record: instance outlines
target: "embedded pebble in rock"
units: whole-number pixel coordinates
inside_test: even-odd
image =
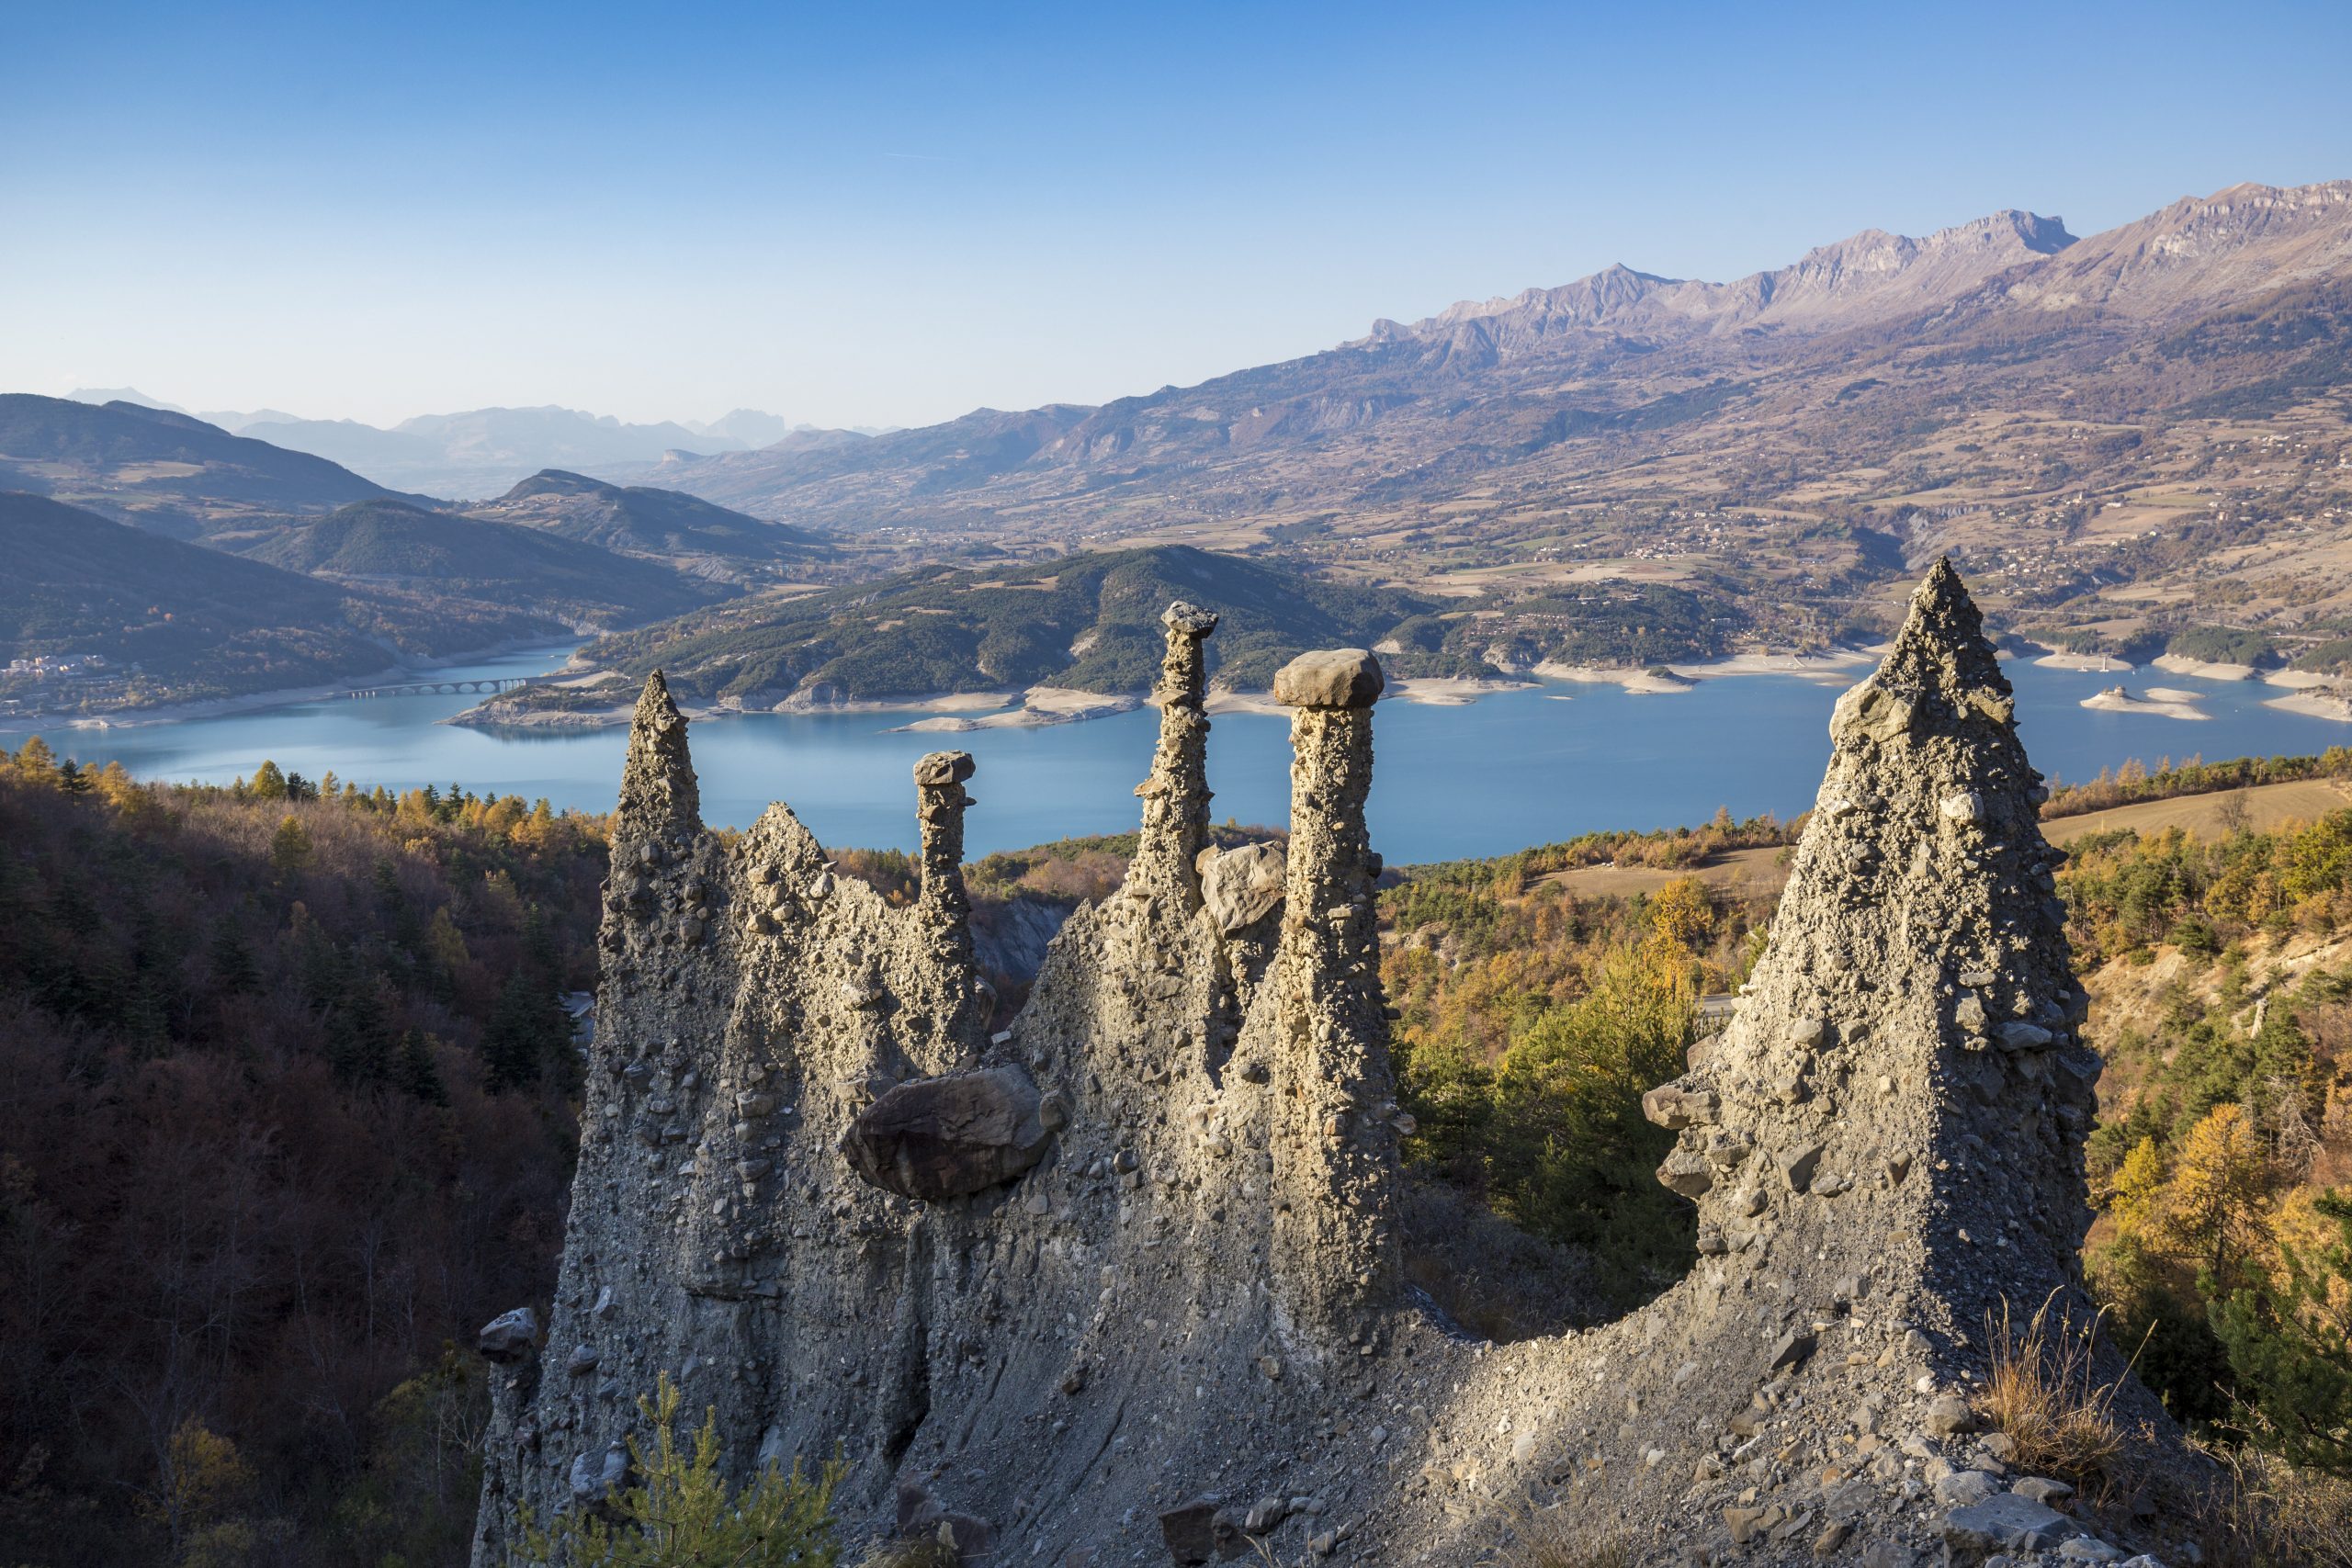
[[[990,1033],[960,863],[971,759],[935,752],[910,780],[921,886],[903,908],[845,875],[783,805],[738,837],[705,830],[682,717],[657,675],[638,705],[613,828],[598,1004],[560,1278],[544,1314],[498,1319],[481,1340],[495,1364],[475,1564],[507,1562],[519,1504],[546,1519],[624,1481],[638,1395],[673,1377],[688,1411],[710,1411],[730,1482],[768,1462],[844,1461],[834,1506],[853,1558],[898,1530],[902,1501],[968,1560],[1126,1568],[1243,1558],[1453,1567],[1493,1559],[1530,1499],[1574,1539],[1623,1538],[1637,1563],[1854,1562],[1876,1567],[2047,1551],[2081,1533],[2029,1479],[1998,1492],[1993,1438],[1973,1437],[1986,1317],[2003,1302],[2083,1311],[2075,1256],[2088,1218],[2081,1161],[2100,1065],[2074,1033],[2083,1016],[2007,684],[1954,571],[1934,568],[1880,669],[1837,703],[1829,765],[1765,948],[1730,1023],[1642,1105],[1674,1141],[1658,1179],[1696,1204],[1697,1247],[1682,1278],[1631,1314],[1499,1345],[1440,1314],[1416,1282],[1432,1269],[1514,1269],[1527,1237],[1414,1216],[1379,967],[1375,854],[1365,827],[1379,663],[1358,649],[1306,656],[1276,678],[1294,747],[1286,850],[1210,847],[1204,612],[1171,606],[1137,844],[1124,887],[1061,925],[1016,1021]],[[2161,1410],[2126,1378],[2117,1415],[2163,1436],[2154,1464],[2182,1463]]]

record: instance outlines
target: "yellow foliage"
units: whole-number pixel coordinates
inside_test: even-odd
[[[2184,1138],[2165,1203],[2165,1222],[2177,1250],[2211,1268],[2221,1289],[2229,1289],[2231,1267],[2264,1241],[2262,1220],[2270,1185],[2269,1164],[2259,1136],[2241,1105],[2227,1103],[2214,1107]]]
[[[2108,1213],[2120,1231],[2136,1237],[2143,1235],[2157,1214],[2166,1181],[2162,1158],[2152,1137],[2145,1137],[2130,1152],[2115,1174]]]
[[[1711,929],[1713,921],[1713,901],[1707,889],[1695,876],[1683,876],[1668,883],[1652,897],[1649,913],[1654,931],[1662,940],[1688,949]]]

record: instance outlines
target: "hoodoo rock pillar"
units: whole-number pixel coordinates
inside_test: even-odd
[[[1374,889],[1381,863],[1370,849],[1365,816],[1372,765],[1372,708],[1384,686],[1379,664],[1366,650],[1346,649],[1303,655],[1276,674],[1272,694],[1295,711],[1292,809],[1285,906],[1273,979],[1282,1011],[1281,1106],[1273,1131],[1275,1203],[1273,1247],[1277,1287],[1295,1325],[1329,1328],[1343,1326],[1355,1307],[1385,1295],[1394,1267],[1391,1242],[1396,1166],[1396,1107],[1378,958]]]
[[[1161,616],[1167,637],[1162,671],[1156,695],[1161,714],[1158,743],[1148,778],[1135,791],[1144,803],[1138,848],[1129,871],[1129,886],[1170,901],[1187,916],[1201,906],[1201,890],[1195,862],[1207,840],[1209,791],[1206,784],[1205,639],[1217,626],[1217,615],[1178,601]]]

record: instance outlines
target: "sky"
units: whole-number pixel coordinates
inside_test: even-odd
[[[2060,216],[2080,235],[2246,179],[2281,185],[2352,177],[2352,5],[1585,6],[994,5],[65,5],[0,2],[0,391],[128,386],[194,410],[271,409],[387,424],[417,413],[550,402],[636,421],[707,419],[746,406],[822,425],[922,424],[985,407],[1102,401],[1314,351],[1454,302],[1563,283],[1616,262],[1672,276],[1730,279],[1871,226],[1917,234],[2009,206]]]

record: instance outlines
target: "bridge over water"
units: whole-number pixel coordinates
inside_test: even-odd
[[[345,694],[347,700],[428,694],[458,694],[472,693],[495,693],[526,684],[528,677],[501,677],[441,681],[423,681],[348,690]]]

